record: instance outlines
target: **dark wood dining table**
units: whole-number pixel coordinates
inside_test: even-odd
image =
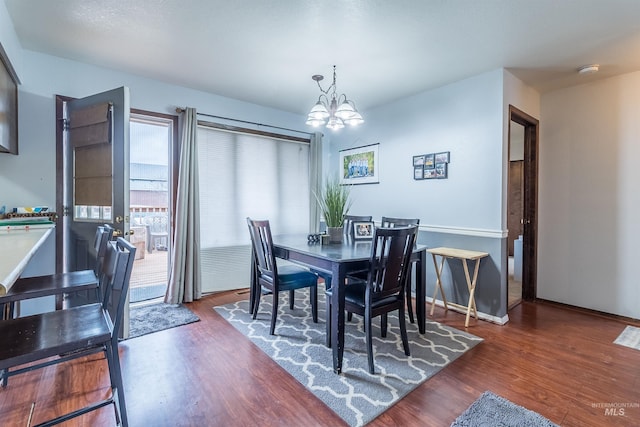
[[[306,235],[273,235],[274,256],[332,275],[332,285],[337,291],[332,292],[332,304],[336,309],[332,310],[332,323],[331,338],[333,354],[333,371],[341,374],[344,349],[345,318],[344,307],[345,303],[344,299],[345,277],[351,272],[368,268],[368,262],[371,252],[371,241],[352,240],[348,239],[341,243],[326,244],[314,243],[309,243]],[[425,306],[426,296],[426,252],[427,246],[418,244],[413,251],[412,260],[416,265],[416,316],[420,333],[425,334],[426,314]],[[251,302],[255,291],[255,281],[252,279]]]

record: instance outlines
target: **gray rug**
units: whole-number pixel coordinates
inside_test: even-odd
[[[513,403],[488,391],[486,391],[463,413],[451,424],[451,427],[543,427],[557,427],[557,425],[535,412]]]
[[[640,328],[631,326],[626,326],[622,333],[620,334],[614,342],[616,344],[628,347],[638,350],[640,350]]]
[[[411,356],[405,356],[400,338],[397,315],[389,315],[387,338],[380,338],[379,318],[374,320],[374,355],[376,375],[369,375],[362,318],[355,316],[346,326],[342,375],[334,374],[332,366],[332,351],[325,346],[325,306],[324,292],[318,292],[319,307],[318,312],[319,321],[316,325],[311,320],[308,291],[296,291],[295,309],[291,311],[288,307],[288,292],[281,293],[275,336],[269,336],[271,296],[263,297],[257,319],[253,321],[248,312],[248,300],[213,308],[221,315],[328,406],[351,426],[361,426],[371,421],[408,393],[483,340],[479,337],[433,322],[427,322],[427,334],[419,335],[416,324],[407,323],[408,336],[410,343]]]
[[[130,333],[129,338],[133,338],[147,334],[179,326],[199,321],[199,318],[183,305],[176,305],[161,303],[135,307],[130,308]]]

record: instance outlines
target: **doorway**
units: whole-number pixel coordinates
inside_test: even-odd
[[[508,249],[507,254],[509,271],[507,293],[507,306],[509,310],[523,300],[532,301],[536,298],[537,272],[537,229],[538,141],[539,121],[510,104],[509,109],[509,156],[507,202]]]
[[[130,210],[130,240],[136,247],[136,257],[130,281],[130,305],[145,305],[162,301],[166,292],[170,270],[170,252],[172,229],[173,183],[172,174],[172,148],[174,144],[176,123],[175,117],[137,110],[132,110],[130,121],[130,173],[129,188]]]
[[[508,309],[513,308],[522,301],[522,269],[524,206],[524,182],[523,178],[524,168],[524,126],[511,120],[509,138],[509,158],[507,204],[508,254]]]

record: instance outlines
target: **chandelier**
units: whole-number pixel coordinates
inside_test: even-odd
[[[336,95],[336,67],[334,64],[333,69],[333,82],[325,91],[319,83],[325,78],[321,75],[313,75],[312,78],[317,84],[321,92],[317,102],[312,108],[308,115],[306,124],[315,127],[323,125],[332,130],[342,129],[345,125],[355,126],[364,122],[362,115],[356,110],[355,103],[347,98],[345,94]]]

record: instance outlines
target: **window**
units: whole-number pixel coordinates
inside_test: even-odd
[[[202,266],[203,292],[246,287],[249,283],[250,259],[250,241],[245,217],[270,220],[273,234],[309,233],[309,144],[284,140],[258,135],[231,132],[200,125],[198,131],[198,146]]]

